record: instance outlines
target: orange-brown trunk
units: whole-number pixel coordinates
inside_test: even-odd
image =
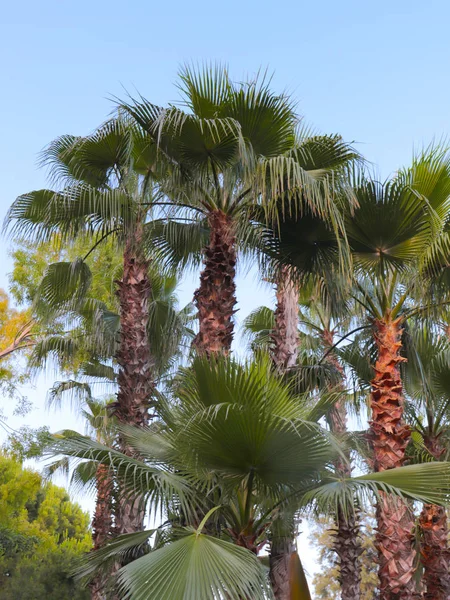
[[[370,439],[374,456],[374,467],[377,472],[403,466],[405,458],[405,451],[410,439],[410,431],[403,421],[404,403],[399,365],[406,360],[400,354],[402,346],[401,339],[402,333],[401,318],[391,319],[388,314],[384,320],[374,320],[374,334],[378,352],[375,368],[375,375],[372,381],[371,401],[372,417],[370,424]],[[418,592],[414,578],[416,553],[414,546],[414,516],[408,502],[382,493],[377,508],[377,523],[376,546],[378,551],[381,600],[412,600],[423,596]]]
[[[424,570],[423,578],[426,588],[423,600],[448,600],[450,596],[450,551],[448,539],[449,533],[446,511],[443,507],[431,504],[425,504],[421,513],[419,520],[421,532],[421,559]],[[425,444],[436,460],[440,460],[445,450],[441,445],[439,439],[435,437],[425,440]]]
[[[92,521],[92,529],[93,549],[96,550],[104,546],[111,535],[113,523],[112,516],[112,479],[108,467],[100,463],[97,468],[96,477],[96,502],[94,514]]]
[[[97,468],[96,477],[96,502],[94,514],[92,521],[92,530],[93,550],[97,550],[106,544],[112,532],[113,527],[112,510],[112,479],[108,467],[100,463]],[[107,577],[103,574],[97,574],[89,585],[92,600],[106,600],[106,587]]]
[[[209,214],[210,237],[209,245],[204,250],[203,270],[200,276],[200,285],[193,296],[198,311],[199,325],[199,332],[192,343],[198,352],[209,356],[213,354],[223,354],[227,355],[230,351],[233,338],[234,327],[233,318],[236,302],[236,286],[235,282],[236,266],[236,237],[233,219],[221,211],[217,210]]]

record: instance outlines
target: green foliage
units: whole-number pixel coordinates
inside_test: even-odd
[[[175,598],[182,598],[186,600],[219,600],[224,597],[235,600],[245,597],[260,600],[267,598],[268,588],[263,572],[255,555],[231,543],[195,532],[159,549],[149,553],[125,566],[120,575],[121,584],[135,600],[171,600]],[[163,576],[155,577],[158,572],[163,572]]]
[[[71,574],[78,556],[90,549],[91,544],[88,529],[88,516],[78,505],[71,502],[65,490],[51,484],[46,484],[38,473],[25,469],[14,458],[0,453],[0,584],[2,600],[87,600],[88,594],[75,583]]]
[[[9,455],[22,462],[26,459],[36,458],[41,457],[45,447],[49,444],[52,437],[47,426],[35,428],[24,426],[9,434],[6,442],[3,447],[4,451]]]

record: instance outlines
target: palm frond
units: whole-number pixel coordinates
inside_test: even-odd
[[[126,591],[126,597],[136,600],[171,600],[175,598],[183,598],[187,600],[219,600],[224,597],[234,600],[247,597],[257,600],[264,600],[272,597],[267,585],[264,573],[255,555],[228,542],[195,532],[167,545],[160,549],[153,551],[123,567],[119,573],[119,579],[122,589]]]

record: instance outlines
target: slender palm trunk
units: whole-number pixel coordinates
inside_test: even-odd
[[[99,463],[96,474],[96,489],[97,489],[95,510],[92,522],[92,529],[93,551],[97,550],[106,544],[112,532],[113,525],[112,512],[112,479],[108,467]],[[106,600],[106,583],[104,574],[98,574],[89,584],[92,600]]]
[[[334,519],[334,539],[333,550],[337,554],[339,567],[339,581],[341,588],[341,600],[361,600],[361,572],[360,557],[363,551],[360,536],[358,519],[355,511],[348,511],[346,515],[340,510]],[[329,423],[331,432],[338,437],[343,436],[347,431],[347,410],[345,404],[341,402],[336,402],[329,413]],[[351,478],[350,454],[348,453],[345,460],[338,458],[335,462],[336,476],[343,478]],[[344,371],[336,355],[331,351],[325,360],[339,373],[341,380],[339,386],[343,391],[344,387]],[[332,331],[324,331],[323,337],[327,348],[332,348],[334,342]]]
[[[198,352],[209,356],[215,354],[228,354],[231,349],[234,327],[233,318],[236,302],[236,286],[235,282],[236,266],[236,237],[233,219],[221,211],[217,210],[209,214],[210,241],[204,252],[203,270],[200,277],[200,285],[193,297],[198,310],[199,322],[199,332],[192,343]]]
[[[97,468],[96,477],[96,502],[94,514],[92,521],[92,530],[93,550],[97,550],[105,545],[111,535],[113,523],[112,514],[112,499],[113,491],[111,475],[107,466],[99,464]]]
[[[431,504],[425,504],[419,519],[419,523],[422,535],[421,552],[421,558],[424,569],[423,577],[426,588],[424,595],[424,600],[448,600],[450,596],[450,551],[448,538],[449,531],[446,511],[443,507]],[[436,460],[440,459],[445,450],[441,446],[437,438],[425,440],[427,447]]]
[[[278,276],[276,294],[277,304],[275,312],[275,326],[272,337],[274,343],[273,354],[273,361],[278,370],[283,373],[295,366],[297,362],[299,341],[298,334],[298,287],[292,276],[290,266],[282,266]],[[292,535],[279,534],[272,531],[271,538],[269,563],[270,567],[270,579],[276,600],[289,600],[289,568],[290,556],[296,549]]]
[[[400,318],[392,320],[389,314],[383,320],[374,320],[374,335],[377,346],[378,355],[375,367],[375,375],[371,383],[372,388],[371,399],[372,419],[370,423],[370,439],[373,450],[375,471],[382,471],[403,466],[406,448],[410,439],[410,431],[403,421],[404,401],[399,366],[405,359],[400,356],[402,345],[401,340],[402,330]],[[416,552],[413,544],[414,516],[410,506],[406,501],[382,493],[376,510],[377,523],[376,546],[378,551],[381,600],[411,600],[423,597],[417,590],[414,579]]]
[[[274,361],[277,367],[282,371],[292,368],[296,365],[298,354],[298,287],[292,276],[290,266],[283,266],[280,271],[278,276],[276,294],[277,304],[275,312],[275,327],[272,337],[274,343],[273,356]]]
[[[132,235],[129,235],[125,245],[122,280],[118,282],[118,294],[120,302],[120,322],[121,328],[120,343],[117,359],[120,367],[118,379],[119,390],[117,396],[115,415],[121,423],[142,427],[148,424],[148,408],[154,388],[152,373],[152,360],[148,335],[149,303],[151,287],[148,275],[148,264],[141,252],[142,232],[142,225],[137,225]],[[142,530],[144,525],[145,510],[139,497],[128,497],[120,499],[116,517],[116,530],[118,534],[130,533]],[[120,437],[119,441],[122,451],[129,456],[134,456],[133,452],[124,439]]]

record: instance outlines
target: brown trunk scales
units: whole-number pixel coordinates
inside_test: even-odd
[[[100,463],[97,468],[96,477],[96,502],[94,514],[92,521],[92,529],[93,551],[97,550],[106,544],[112,532],[113,523],[112,514],[112,479],[108,467]],[[106,581],[104,575],[98,574],[94,578],[89,585],[92,600],[106,600]]]
[[[374,335],[377,346],[378,355],[375,367],[375,375],[371,382],[371,399],[372,419],[370,423],[370,439],[374,455],[374,468],[377,472],[403,466],[406,448],[410,439],[410,430],[403,421],[404,402],[399,365],[407,359],[400,357],[402,328],[400,318],[392,320],[389,314],[384,320],[374,320]],[[381,498],[377,506],[377,523],[376,546],[378,553],[381,600],[411,600],[421,598],[414,579],[416,552],[414,548],[414,516],[408,502],[380,492]]]
[[[423,577],[426,588],[424,595],[424,600],[448,600],[450,596],[450,552],[448,540],[449,531],[446,511],[443,507],[431,504],[425,504],[421,513],[419,521],[422,536],[421,545],[421,558],[424,569]],[[439,439],[435,438],[425,439],[425,445],[436,460],[440,460],[445,450],[440,444]]]
[[[298,333],[298,285],[293,279],[290,266],[283,266],[280,270],[277,281],[276,294],[277,305],[275,312],[275,325],[272,338],[274,344],[272,357],[275,365],[281,373],[293,368],[297,364],[299,340]],[[271,539],[269,563],[270,571],[270,579],[276,600],[289,600],[289,563],[292,552],[296,551],[295,541],[290,537],[280,536],[272,534]]]
[[[233,318],[236,302],[236,286],[235,282],[236,266],[236,239],[234,221],[219,209],[209,214],[210,239],[209,244],[204,251],[203,270],[200,276],[200,285],[193,296],[198,311],[199,325],[199,331],[194,340],[193,345],[199,353],[209,356],[215,354],[223,354],[227,355],[230,351],[233,338]]]
[[[360,558],[362,550],[357,513],[349,510],[345,515],[341,510],[334,518],[335,524],[333,534],[334,539],[333,548],[338,557],[339,575],[339,581],[341,588],[341,600],[361,600],[361,571]],[[329,412],[329,423],[331,432],[338,437],[343,436],[347,431],[347,412],[345,404],[337,401]],[[335,470],[338,477],[345,478],[351,478],[350,456],[348,452],[346,461],[339,457],[335,462]],[[344,390],[344,371],[335,353],[331,351],[325,359],[340,375],[340,389]],[[330,350],[333,346],[333,332],[324,330],[323,337],[325,344]]]
[[[142,237],[142,226],[138,225],[126,241],[123,265],[123,278],[117,282],[120,305],[120,346],[117,355],[119,366],[118,385],[119,389],[114,413],[119,422],[144,428],[148,423],[148,411],[154,387],[152,368],[152,360],[148,335],[149,305],[151,287],[148,275],[148,262],[142,255],[141,247]],[[116,516],[116,534],[130,533],[143,530],[145,513],[140,496],[121,499]],[[134,456],[134,453],[122,437],[119,441],[122,451],[129,456]]]

